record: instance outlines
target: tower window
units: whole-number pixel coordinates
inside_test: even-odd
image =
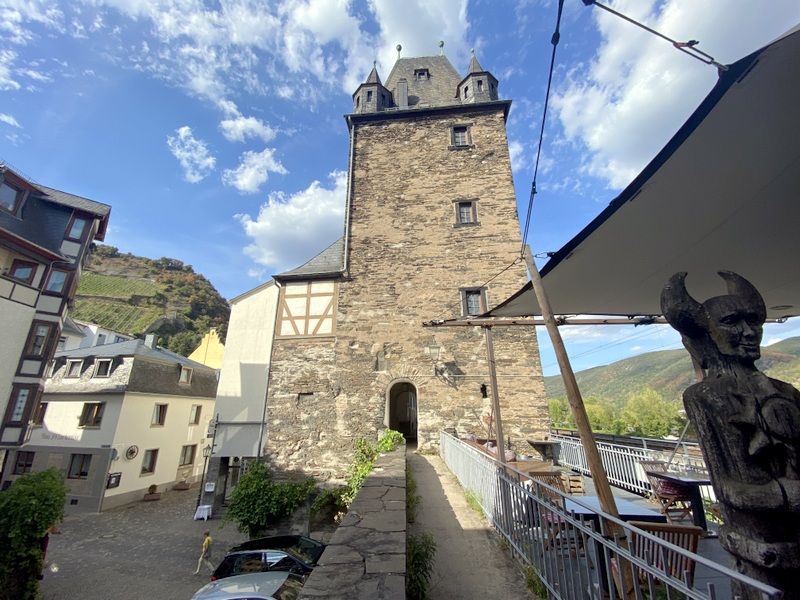
[[[429,69],[415,69],[414,76],[415,80],[422,81],[430,79]]]
[[[458,125],[451,128],[451,148],[465,148],[471,146],[471,136],[470,127],[467,125]]]
[[[463,288],[460,290],[462,301],[462,315],[464,316],[481,314],[486,311],[486,288]]]
[[[477,91],[482,91],[483,89],[483,81],[481,80],[477,80]]]
[[[373,92],[371,91],[367,91],[367,102],[371,102],[373,97]]]
[[[468,86],[466,86],[465,85],[463,94],[464,98],[467,98],[468,94]]]
[[[454,227],[478,225],[477,216],[477,200],[463,200],[462,199],[454,201],[455,213],[455,222]]]

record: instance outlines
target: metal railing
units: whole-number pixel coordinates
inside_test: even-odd
[[[571,496],[530,478],[509,466],[505,466],[443,431],[440,436],[440,454],[451,472],[457,477],[462,487],[474,496],[489,521],[508,544],[513,554],[535,571],[550,598],[560,600],[639,600],[659,598],[679,598],[678,593],[688,600],[718,600],[727,594],[710,580],[704,587],[695,584],[692,568],[680,574],[673,574],[668,567],[676,556],[684,556],[695,569],[703,568],[705,578],[729,584],[732,589],[759,595],[766,600],[776,600],[782,596],[780,591],[676,546],[598,510],[588,504],[589,497]],[[627,548],[632,533],[649,542],[649,550],[643,554]],[[625,578],[634,584],[623,593]],[[614,525],[624,534],[609,534]],[[568,500],[572,510],[564,510]]]
[[[667,451],[648,448],[645,442],[642,447],[629,446],[597,441],[597,447],[610,484],[646,497],[650,492],[649,482],[639,462],[643,460],[669,460],[672,453]],[[559,443],[557,461],[559,465],[568,467],[588,476],[590,472],[582,443],[579,438],[551,433],[550,439]],[[684,443],[682,452],[675,453],[670,463],[671,469],[679,473],[694,473],[707,476],[708,472],[701,454],[687,452],[688,444]],[[709,486],[700,486],[702,497],[711,502],[715,501],[713,489]]]

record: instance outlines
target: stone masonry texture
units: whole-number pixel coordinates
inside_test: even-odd
[[[520,254],[521,240],[505,126],[505,101],[444,108],[351,117],[353,130],[347,269],[338,286],[335,335],[324,339],[276,339],[272,360],[268,406],[268,451],[274,463],[284,468],[326,478],[341,478],[352,457],[353,442],[362,437],[372,442],[386,425],[387,403],[392,386],[407,381],[416,389],[419,446],[423,449],[438,444],[438,432],[445,428],[486,438],[492,399],[481,397],[480,385],[490,383],[484,330],[477,327],[422,327],[426,320],[459,318],[463,313],[461,288],[485,288],[488,307],[514,294],[528,279],[522,260],[508,268]],[[494,327],[493,336],[504,432],[517,452],[528,452],[526,439],[543,436],[549,423],[534,327]],[[457,226],[456,217],[457,201],[475,201],[478,225]],[[471,147],[451,148],[451,127],[469,126]],[[434,342],[441,347],[437,376],[427,348]]]

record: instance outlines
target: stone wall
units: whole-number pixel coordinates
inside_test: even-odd
[[[304,599],[329,598],[359,600],[404,600],[406,572],[406,456],[405,445],[392,452],[380,456],[325,550],[318,564],[305,584],[300,597]]]
[[[521,241],[505,126],[505,102],[391,115],[381,118],[355,115],[350,214],[348,272],[339,283],[335,337],[313,340],[275,340],[270,377],[268,450],[274,463],[320,476],[342,477],[354,439],[375,440],[379,429],[387,426],[387,401],[393,384],[410,382],[416,391],[419,446],[423,448],[438,445],[439,430],[447,428],[485,438],[492,399],[482,398],[480,385],[489,382],[485,335],[479,327],[425,328],[422,323],[433,319],[454,319],[462,315],[462,288],[485,288],[489,307],[517,292],[528,279],[523,262],[519,260]],[[496,327],[493,331],[500,400],[505,432],[518,451],[529,451],[525,438],[541,437],[550,425],[534,327]],[[457,201],[475,201],[478,224],[465,226],[456,223]],[[452,149],[451,127],[468,124],[472,146]],[[434,342],[441,348],[437,374],[427,348]]]

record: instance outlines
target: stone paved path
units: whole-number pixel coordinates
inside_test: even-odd
[[[228,548],[246,539],[246,535],[238,533],[234,523],[228,523],[220,530],[221,520],[193,521],[197,495],[196,490],[165,492],[160,501],[139,503],[105,512],[68,517],[59,526],[63,535],[51,536],[47,559],[58,566],[58,572],[46,571],[41,586],[44,600],[189,600],[200,587],[210,580],[207,568],[200,576],[193,576],[201,548],[203,529],[209,529],[214,540],[212,562],[216,564]]]
[[[94,513],[69,517],[60,525],[63,535],[51,537],[47,561],[58,566],[58,572],[47,571],[41,585],[44,600],[188,600],[208,579],[208,571],[199,576],[193,575],[202,541],[202,531],[208,527],[215,541],[213,561],[217,562],[228,548],[246,539],[231,522],[220,529],[221,520],[214,518],[206,522],[193,520],[197,491],[165,492],[160,501],[136,504],[98,514]],[[437,545],[437,558],[434,570],[432,600],[501,598],[505,600],[530,600],[521,569],[501,546],[497,535],[479,515],[467,505],[463,492],[440,458],[408,452],[408,456],[422,501],[417,520],[410,531],[429,531],[434,535]]]
[[[509,600],[530,600],[535,597],[526,589],[522,567],[510,558],[508,551],[500,546],[500,538],[482,517],[467,504],[463,490],[439,456],[421,455],[409,451],[408,458],[412,473],[417,483],[417,493],[422,499],[416,522],[409,527],[411,533],[426,531],[433,535],[437,545],[431,593],[432,600],[448,600],[456,598],[463,600],[483,600],[490,598]]]

